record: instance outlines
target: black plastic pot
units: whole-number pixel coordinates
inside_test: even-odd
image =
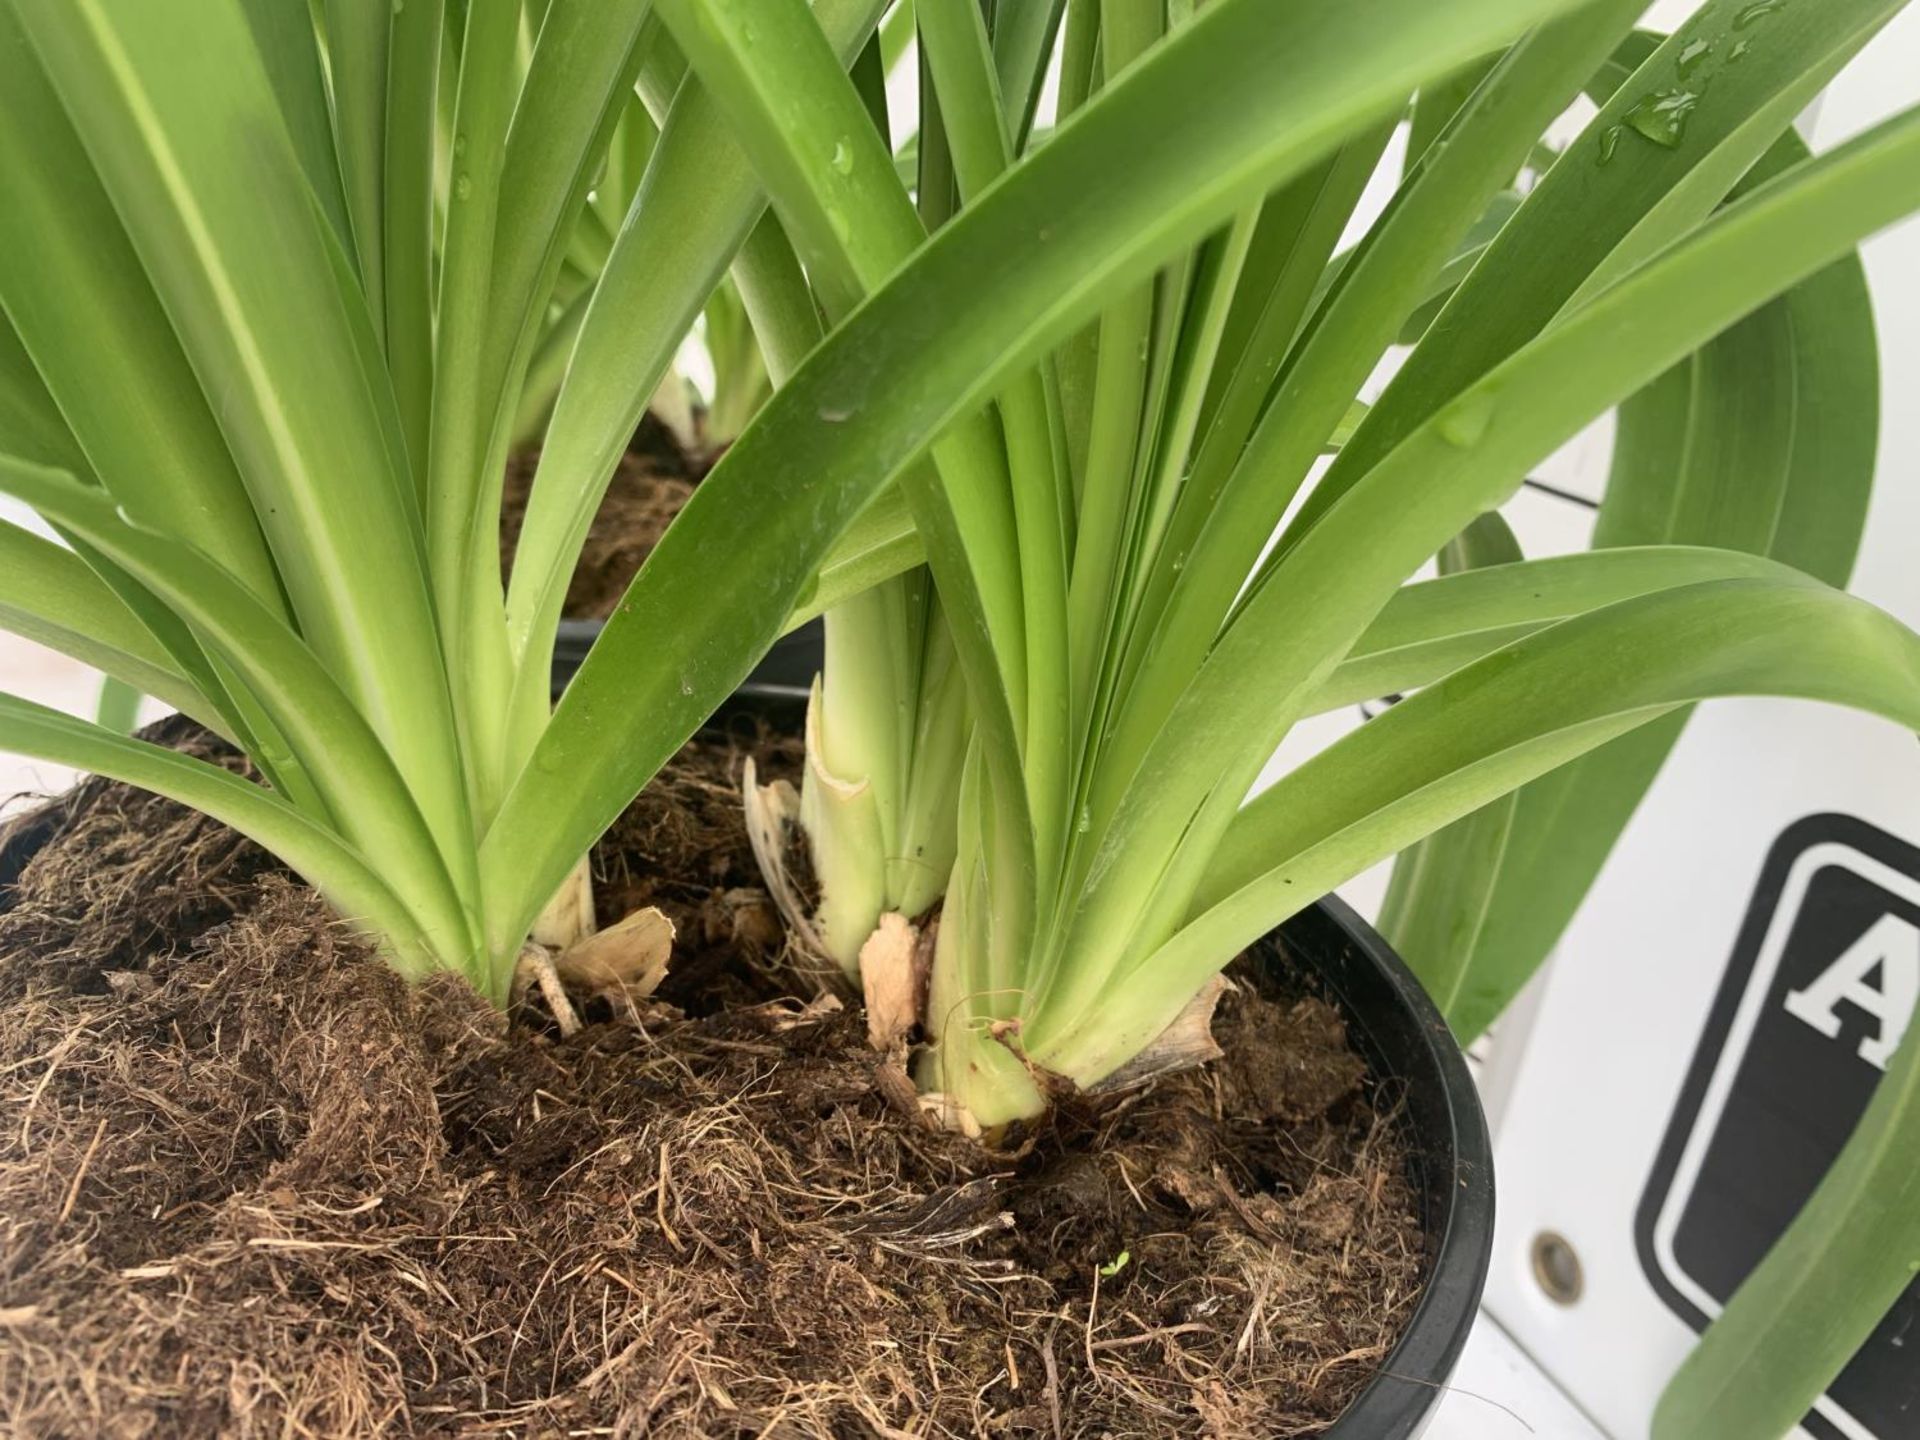
[[[824,660],[824,632],[820,621],[815,619],[777,640],[741,688],[741,693],[777,698],[794,697],[804,700]],[[557,630],[552,671],[552,692],[556,698],[580,666],[604,624],[597,620],[562,619]]]
[[[1406,1329],[1362,1393],[1324,1435],[1324,1440],[1414,1440],[1426,1430],[1475,1322],[1492,1252],[1495,1208],[1492,1147],[1479,1095],[1460,1049],[1431,999],[1388,943],[1337,896],[1327,896],[1252,947],[1251,958],[1294,982],[1307,975],[1345,1020],[1350,1042],[1366,1063],[1379,1099],[1400,1104],[1427,1245],[1422,1292]],[[819,662],[815,658],[799,690],[759,671],[715,713],[716,729],[749,717],[794,730],[803,722],[805,687]]]
[[[1312,975],[1345,1019],[1350,1041],[1368,1065],[1375,1082],[1401,1100],[1428,1249],[1423,1290],[1406,1330],[1362,1393],[1325,1435],[1326,1440],[1412,1440],[1426,1430],[1475,1320],[1491,1257],[1495,1207],[1491,1142],[1475,1084],[1445,1021],[1395,951],[1345,903],[1331,895],[1287,922],[1252,949],[1257,963]]]
[[[1343,902],[1329,895],[1253,946],[1253,960],[1295,981],[1307,975],[1345,1018],[1350,1042],[1365,1061],[1382,1099],[1400,1104],[1427,1244],[1423,1289],[1407,1328],[1359,1397],[1325,1433],[1326,1440],[1412,1440],[1426,1430],[1473,1325],[1490,1262],[1494,1220],[1494,1181],[1491,1145],[1477,1090],[1445,1022],[1405,965],[1381,937]],[[711,723],[718,727],[751,717],[796,730],[802,721],[807,690],[819,662],[817,626],[791,636],[720,709]],[[52,815],[0,829],[0,910],[18,873],[52,828]],[[555,692],[581,660],[597,626],[576,630],[564,675],[556,652]]]

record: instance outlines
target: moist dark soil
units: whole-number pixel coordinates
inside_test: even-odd
[[[611,616],[639,568],[708,468],[707,461],[684,452],[668,428],[650,413],[644,417],[619,465],[593,522],[566,597],[564,614],[570,618],[603,620]],[[518,452],[509,460],[502,498],[502,572],[510,570],[540,452],[534,449]]]
[[[0,846],[33,857],[0,902],[0,1427],[8,1437],[397,1436],[1292,1436],[1319,1432],[1374,1373],[1417,1297],[1423,1245],[1403,1152],[1329,1006],[1242,980],[1216,1024],[1226,1060],[1106,1102],[1074,1101],[1015,1154],[931,1130],[887,1100],[856,1013],[779,996],[779,926],[757,885],[731,791],[748,734],[696,743],[613,830],[594,856],[605,911],[656,902],[674,914],[682,941],[668,990],[563,1041],[539,1011],[502,1015],[451,977],[409,989],[297,882],[249,842],[169,802],[95,779],[14,824]],[[188,724],[171,720],[154,737],[242,769]]]

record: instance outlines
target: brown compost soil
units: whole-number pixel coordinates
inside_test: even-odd
[[[589,532],[567,593],[564,612],[570,618],[603,620],[610,617],[642,563],[710,465],[705,459],[685,453],[667,427],[650,413],[643,418],[617,468]],[[518,452],[508,462],[502,497],[502,571],[510,570],[540,452],[535,449]]]
[[[659,903],[680,927],[674,974],[661,995],[615,1014],[602,1002],[570,1040],[533,1008],[503,1016],[451,977],[409,989],[256,846],[168,801],[95,779],[13,823],[0,845],[33,856],[0,903],[0,1428],[6,1437],[715,1436],[1293,1436],[1321,1431],[1376,1370],[1417,1299],[1423,1244],[1403,1152],[1329,1006],[1305,993],[1230,993],[1215,1025],[1226,1059],[1103,1103],[1076,1100],[1011,1154],[929,1129],[888,1101],[856,1013],[781,997],[779,923],[756,882],[735,788],[745,747],[758,745],[763,771],[793,767],[792,745],[739,732],[694,743],[614,828],[593,857],[604,914]],[[242,767],[178,719],[155,738]]]

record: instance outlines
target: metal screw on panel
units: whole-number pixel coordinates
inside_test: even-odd
[[[1532,1267],[1535,1279],[1549,1299],[1560,1305],[1572,1305],[1580,1299],[1584,1288],[1583,1270],[1577,1253],[1567,1239],[1554,1231],[1541,1231],[1533,1240],[1531,1250]]]

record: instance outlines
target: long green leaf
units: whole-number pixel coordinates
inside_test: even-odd
[[[0,207],[0,300],[86,458],[87,468],[141,521],[189,539],[236,574],[261,601],[281,607],[279,580],[243,483],[167,316],[80,141],[10,9],[0,9],[0,156],[7,178],[7,203]],[[31,453],[7,434],[0,442],[12,454]]]
[[[1662,545],[1578,553],[1486,567],[1403,586],[1361,634],[1346,657],[1314,691],[1308,714],[1404,693],[1430,683],[1548,624],[1651,591],[1716,579],[1778,577],[1797,572],[1775,561],[1734,551],[1702,547]]]
[[[4,314],[0,312],[0,449],[24,459],[55,467],[84,478],[94,478],[84,452],[45,385],[33,361]]]
[[[116,602],[110,609],[93,608],[87,615],[108,628],[98,638],[74,633],[51,619],[67,596],[59,582],[45,605],[39,604],[27,577],[42,572],[30,559],[21,559],[22,574],[11,577],[23,587],[12,591],[21,608],[10,612],[8,627],[112,673],[123,673],[128,665],[154,661],[173,677],[153,676],[149,689],[185,701],[180,685],[197,700],[178,705],[227,737],[243,743],[254,734],[246,717],[192,632],[130,576],[68,532],[60,532],[72,551],[62,553],[67,564],[89,572]],[[69,429],[33,363],[9,325],[0,316],[0,454],[91,480],[95,478],[79,441]],[[123,620],[131,620],[145,641],[156,645],[140,662],[115,658]],[[97,640],[106,640],[108,648],[87,658]],[[0,10],[0,24],[10,18]]]
[[[1828,0],[1824,4],[1781,6],[1758,25],[1740,23],[1743,6],[1703,6],[1624,83],[1541,181],[1453,298],[1293,521],[1269,567],[1401,438],[1536,335],[1570,304],[1677,238],[1713,211],[1833,74],[1906,2],[1902,0]],[[1628,122],[1636,106],[1678,87],[1696,98],[1668,146],[1648,139]],[[1704,61],[1680,59],[1704,43]]]
[[[1265,0],[1216,0],[940,231],[878,294],[844,323],[758,416],[667,532],[568,691],[484,848],[491,936],[518,933],[589,841],[753,664],[849,521],[948,425],[983,401],[1000,381],[1086,321],[1108,296],[1322,155],[1428,78],[1508,40],[1517,29],[1564,8],[1563,0],[1517,4],[1470,0],[1439,15],[1423,0],[1387,0],[1361,15],[1344,3],[1299,4],[1278,15]],[[753,579],[755,604],[720,614],[695,602],[719,564]],[[655,643],[672,626],[683,642],[679,663],[664,662]],[[761,520],[743,532],[732,518],[744,512]],[[939,316],[938,344],[926,334],[927,316]],[[1124,170],[1131,183],[1114,187],[1106,177]]]
[[[1653,1440],[1768,1440],[1788,1434],[1847,1365],[1920,1269],[1920,1099],[1920,1032],[1911,1026],[1844,1149],[1801,1212],[1737,1291],[1667,1386],[1654,1412]]]
[[[1859,259],[1850,255],[1754,313],[1622,406],[1613,469],[1593,539],[1599,547],[1675,542],[1733,547],[1773,556],[1832,584],[1845,584],[1865,521],[1875,464],[1879,384],[1873,316]],[[1475,972],[1473,985],[1448,1017],[1464,1040],[1479,1033],[1545,960],[1661,767],[1686,721],[1683,713],[1632,733],[1520,793],[1512,840],[1499,866],[1483,872],[1474,905],[1484,917],[1473,951],[1444,963]],[[1785,172],[1808,156],[1805,146],[1790,133],[1771,151],[1754,180]],[[1409,935],[1395,936],[1418,971],[1440,961]]]
[[[383,266],[385,297],[384,332],[385,352],[418,500],[424,513],[433,384],[433,225],[435,190],[434,151],[441,39],[444,31],[443,0],[412,0],[393,14],[384,127]]]
[[[73,551],[12,524],[0,522],[0,628],[50,647],[159,698],[219,733],[228,730],[217,710],[176,667],[167,653],[112,590]]]
[[[442,963],[438,957],[457,949],[418,920],[372,867],[332,834],[270,792],[208,762],[121,735],[14,696],[0,693],[0,747],[129,783],[186,804],[226,824],[272,851],[322,893],[342,914],[366,923],[387,945],[390,959],[402,973],[418,979]]]
[[[1396,858],[1378,922],[1381,932],[1408,960],[1444,1015],[1451,1009],[1486,925],[1491,876],[1497,873],[1512,840],[1516,792],[1509,793],[1417,843]],[[1481,515],[1441,552],[1437,563],[1442,576],[1519,564],[1524,559],[1517,538],[1498,514]]]
[[[1063,968],[1076,992],[1048,1024],[1073,1024],[1095,998],[1115,954],[1138,953],[1171,933],[1234,810],[1305,700],[1400,583],[1477,514],[1503,503],[1534,465],[1598,415],[1766,300],[1829,264],[1866,236],[1920,205],[1920,112],[1910,110],[1761,188],[1551,328],[1413,432],[1326,514],[1251,599],[1208,657],[1134,778],[1093,866],[1073,935],[1080,959]]]
[[[1008,130],[1017,150],[1023,147],[1033,120],[1064,9],[1064,0],[998,0],[993,13],[992,46],[997,92],[1001,98]]]
[[[1029,843],[1039,855],[1056,854],[1064,827],[1066,784],[1060,764],[1067,698],[1058,651],[1044,667],[1028,653],[1033,640],[1060,639],[1065,606],[1064,556],[1044,401],[1037,376],[1024,376],[1008,392],[1006,423],[996,427],[993,415],[974,416],[934,446],[931,467],[917,467],[902,478],[970,685],[976,719],[988,735],[993,784],[1010,805],[1025,794],[1036,826]],[[758,165],[831,315],[842,313],[892,273],[924,238],[921,220],[900,185],[881,137],[861,121],[861,105],[819,29],[798,8],[771,17],[758,8],[708,0],[670,0],[663,6],[688,54],[716,94],[726,96],[742,143]],[[940,95],[962,196],[991,182],[1007,165],[1008,145],[994,88],[985,32],[967,8],[936,0],[921,7],[924,52]],[[1007,897],[999,921],[1017,929],[1020,906]],[[830,666],[826,694],[835,695]]]
[[[467,762],[470,807],[481,827],[491,818],[503,786],[505,707],[512,671],[509,645],[499,607],[477,593],[473,564],[483,502],[494,479],[486,474],[486,457],[500,396],[488,383],[487,356],[494,254],[507,140],[519,78],[515,46],[520,30],[519,6],[502,3],[471,8],[463,28],[453,120],[448,200],[441,248],[435,328],[436,344],[426,482],[426,544],[433,597],[441,619],[440,640]]]
[[[1214,468],[1180,496],[1130,659],[1127,703],[1109,745],[1103,786],[1091,805],[1095,827],[1103,824],[1122,786],[1207,652],[1289,502],[1410,308],[1509,179],[1527,148],[1576,92],[1601,56],[1608,54],[1639,8],[1632,0],[1606,0],[1542,26],[1516,44],[1452,124],[1447,143],[1431,153],[1341,270],[1280,379],[1277,393],[1232,469]]]
[[[129,0],[10,0],[78,131],[205,390],[220,397],[219,421],[254,501],[302,634],[380,736],[439,835],[453,835],[470,824],[430,602],[422,580],[416,515],[390,390],[369,365],[377,354],[367,313],[291,145],[250,31],[237,9],[196,6],[188,25],[170,8]]]
[[[540,339],[540,323],[572,241],[599,230],[601,219],[585,199],[633,89],[650,0],[601,0],[592,4],[559,4],[547,9],[512,113],[490,222],[472,225],[475,256],[483,234],[488,251],[483,293],[469,292],[455,313],[479,348],[468,399],[477,436],[471,489],[457,492],[469,507],[460,536],[441,535],[446,547],[464,546],[461,575],[440,580],[460,590],[461,653],[471,670],[471,700],[467,713],[479,759],[483,811],[490,811],[505,776],[518,758],[509,723],[514,680],[512,642],[503,604],[498,542],[503,479],[522,387]],[[608,258],[603,248],[588,258],[587,273],[597,273]],[[486,216],[487,197],[477,193],[476,222]],[[456,523],[442,506],[442,525]],[[538,674],[549,674],[542,655]]]
[[[1829,701],[1871,711],[1910,728],[1920,728],[1920,637],[1867,603],[1803,578],[1719,581],[1661,591],[1577,617],[1518,641],[1392,708],[1295,770],[1240,811],[1215,854],[1187,922],[1170,941],[1115,979],[1128,1009],[1124,1023],[1081,1026],[1027,1052],[1037,1062],[1094,1078],[1160,1031],[1208,977],[1245,945],[1349,877],[1541,773],[1678,706],[1717,696],[1756,693]]]
[[[96,706],[96,723],[104,729],[120,734],[131,734],[137,725],[139,709],[143,698],[142,691],[109,674],[103,678]]]
[[[294,758],[321,789],[332,814],[316,818],[335,827],[383,869],[434,924],[435,931],[463,963],[477,952],[472,937],[464,937],[462,898],[473,894],[471,836],[461,832],[435,836],[377,738],[308,647],[225,572],[189,547],[124,522],[99,492],[61,475],[0,458],[0,488],[75,531],[174,609],[207,639],[294,748]]]
[[[497,564],[497,495],[517,393],[539,339],[540,325],[570,236],[577,230],[567,217],[600,218],[584,201],[630,96],[640,60],[639,41],[650,11],[650,0],[602,0],[592,4],[554,4],[543,23],[506,140],[488,287],[479,420],[487,450],[471,562],[487,573]],[[487,591],[496,609],[497,575],[488,574]]]
[[[314,7],[287,4],[284,0],[239,0],[295,149],[316,199],[343,248],[352,245],[352,232],[342,185]]]
[[[391,7],[368,0],[324,0],[335,146],[344,183],[357,270],[370,314],[385,318],[385,187]]]
[[[816,578],[808,585],[785,627],[790,632],[845,599],[924,563],[925,552],[904,497],[897,488],[888,488],[850,524],[824,560]]]
[[[551,643],[575,563],[608,482],[672,355],[766,205],[758,180],[716,103],[695,79],[681,85],[661,123],[661,135],[585,316],[546,434],[507,594],[508,633],[519,668],[511,706],[516,755],[530,751],[548,720]],[[840,55],[849,57],[865,37],[866,0],[825,0],[816,12]],[[656,46],[642,72],[664,62]]]

